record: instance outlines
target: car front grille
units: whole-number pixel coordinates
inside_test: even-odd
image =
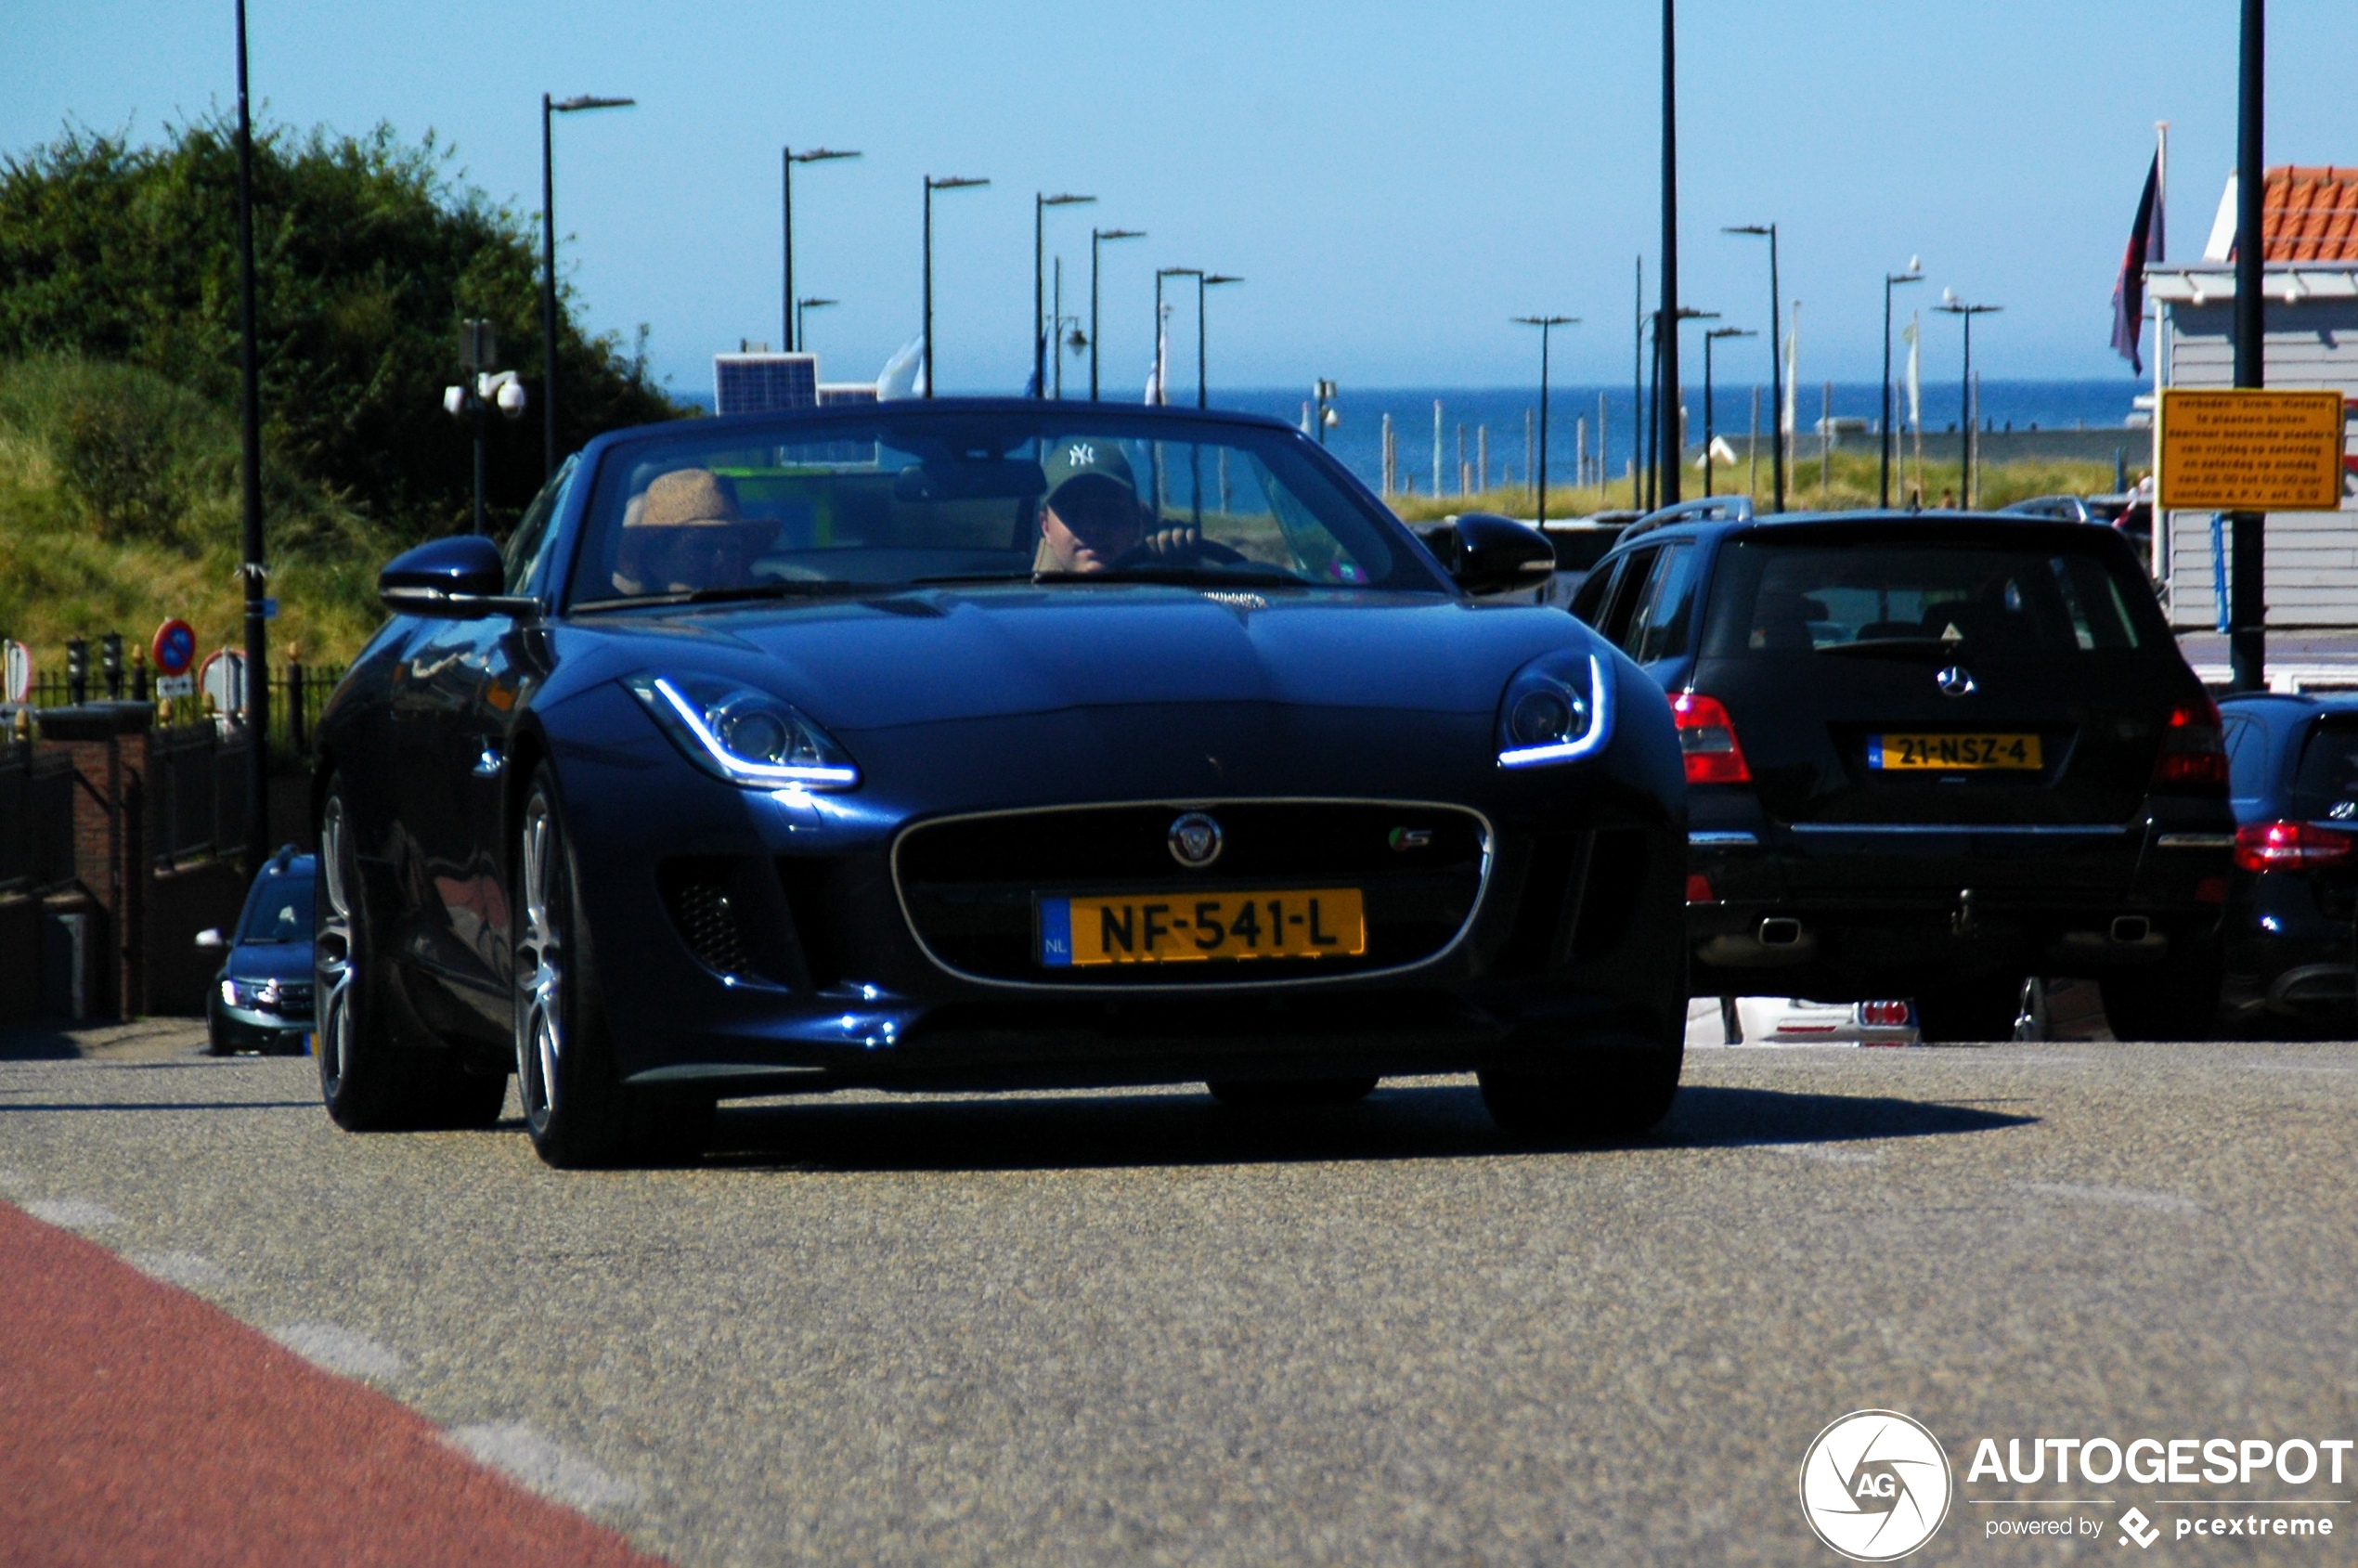
[[[1476,813],[1458,807],[1357,801],[1251,801],[1072,808],[982,815],[919,824],[903,832],[895,848],[892,869],[913,933],[938,963],[967,977],[1079,989],[1262,984],[1398,968],[1432,958],[1450,946],[1470,922],[1486,882],[1490,846],[1487,826]],[[1363,956],[1241,964],[1217,961],[1052,968],[1041,964],[1034,912],[1041,898],[1185,895],[1341,887],[1361,889],[1368,941]],[[1191,869],[1176,860],[1169,843],[1176,818],[1198,811],[1216,819],[1223,836],[1220,854],[1207,868]]]

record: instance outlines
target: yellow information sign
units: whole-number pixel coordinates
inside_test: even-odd
[[[2344,490],[2345,395],[2337,390],[2203,390],[2167,388],[2161,392],[2159,503],[2165,510],[2284,512],[2339,510]]]

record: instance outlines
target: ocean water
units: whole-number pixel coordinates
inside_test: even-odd
[[[1433,473],[1435,402],[1442,407],[1442,475],[1447,490],[1457,489],[1459,430],[1462,425],[1465,461],[1475,463],[1481,431],[1487,428],[1491,482],[1520,481],[1524,471],[1526,412],[1536,434],[1537,388],[1341,389],[1334,405],[1342,421],[1327,432],[1329,450],[1373,487],[1380,480],[1382,416],[1392,415],[1398,465],[1419,493],[1431,493]],[[1984,381],[1980,392],[1981,415],[1994,429],[2122,428],[2138,395],[2151,387],[2124,375],[2116,381]],[[1583,420],[1590,456],[1598,450],[1600,397],[1608,473],[1625,473],[1636,432],[1631,385],[1615,386],[1555,385],[1549,391],[1548,467],[1551,484],[1571,483]],[[1256,389],[1224,392],[1213,386],[1212,404],[1302,423],[1305,396],[1299,390]],[[1740,440],[1752,429],[1754,389],[1749,381],[1732,382],[1714,376],[1715,431]],[[1922,421],[1926,434],[1955,430],[1962,391],[1954,382],[1923,386]],[[1880,419],[1876,383],[1836,382],[1832,389],[1832,412],[1836,419]],[[1796,426],[1813,433],[1826,403],[1824,382],[1804,383],[1796,401]],[[1704,413],[1699,376],[1687,389],[1690,442],[1703,439]],[[1766,381],[1758,388],[1760,428],[1765,435],[1774,425]],[[1906,429],[1904,394],[1895,393],[1895,419]]]

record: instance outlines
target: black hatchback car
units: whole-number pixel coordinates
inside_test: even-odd
[[[2253,694],[2230,697],[2222,705],[2238,839],[2225,919],[2226,1001],[2231,1017],[2245,1027],[2348,1028],[2353,999],[2353,914],[2358,914],[2358,694]]]
[[[1958,513],[1868,513],[1685,524],[1626,536],[1584,586],[1572,609],[1640,663],[1667,692],[1683,744],[1690,793],[1689,927],[1695,994],[1800,994],[1826,1000],[1914,996],[1926,1040],[2007,1039],[2027,976],[2098,979],[2111,1025],[2121,1039],[2187,1038],[2214,1016],[2222,983],[2219,929],[2235,838],[2219,714],[2176,645],[2137,562],[2117,532],[2035,519]]]

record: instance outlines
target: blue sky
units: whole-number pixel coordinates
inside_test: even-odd
[[[250,0],[254,92],[277,121],[439,135],[470,181],[523,210],[538,208],[538,93],[631,94],[639,108],[559,122],[558,204],[566,265],[600,330],[650,328],[655,367],[683,391],[709,387],[708,356],[746,337],[779,341],[778,146],[859,148],[861,162],[804,168],[797,181],[798,291],[844,302],[810,318],[826,377],[865,380],[917,328],[921,175],[985,175],[993,187],[937,198],[937,340],[945,390],[1016,390],[1028,371],[1033,191],[1096,193],[1098,205],[1050,214],[1051,248],[1067,255],[1067,302],[1085,309],[1088,225],[1149,231],[1105,253],[1107,386],[1134,397],[1151,359],[1152,267],[1198,265],[1249,279],[1212,297],[1213,384],[1503,385],[1534,376],[1537,346],[1510,316],[1549,311],[1586,318],[1556,337],[1556,375],[1566,383],[1626,378],[1634,256],[1656,249],[1658,12],[1642,3],[1305,6],[1282,0],[1199,0],[1185,7],[1066,3],[786,5]],[[1721,223],[1779,221],[1788,296],[1800,299],[1803,377],[1874,378],[1882,272],[1923,256],[1927,307],[1944,285],[2007,307],[1976,329],[1976,362],[1994,377],[2128,375],[2107,347],[2109,292],[2158,119],[2171,120],[2172,253],[2198,252],[2234,155],[2235,6],[2225,0],[1810,0],[1810,4],[1684,0],[1679,19],[1684,297],[1756,329],[1768,311],[1760,242],[1721,238]],[[23,149],[71,121],[138,136],[234,99],[230,4],[12,0],[0,95],[0,149]],[[2346,0],[2275,0],[2269,161],[2358,163],[2358,6]],[[1730,348],[1730,380],[1765,374],[1766,340]],[[1926,375],[1950,373],[1954,323],[1929,328]]]

